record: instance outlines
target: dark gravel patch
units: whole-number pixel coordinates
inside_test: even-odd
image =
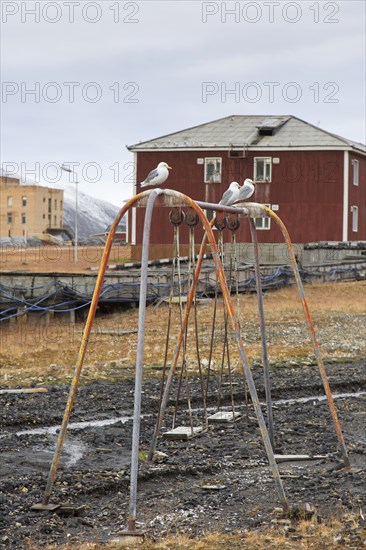
[[[47,394],[2,395],[1,482],[0,503],[2,508],[0,546],[6,548],[25,548],[30,544],[40,547],[51,543],[108,540],[125,526],[128,514],[130,457],[134,383],[130,381],[121,383],[94,382],[79,388],[71,423],[122,417],[120,421],[105,426],[74,427],[69,430],[52,498],[56,502],[69,501],[74,511],[70,515],[32,511],[31,506],[42,499],[57,434],[47,432],[18,434],[23,431],[53,427],[55,432],[61,421],[69,389],[64,386],[50,388]],[[234,376],[234,395],[236,407],[244,415],[234,424],[210,426],[207,432],[187,442],[159,439],[158,450],[166,455],[161,457],[161,462],[140,462],[138,498],[138,523],[152,538],[180,532],[194,536],[213,530],[224,532],[255,528],[270,524],[274,517],[273,511],[279,501],[251,404],[246,415],[244,386],[240,377]],[[317,367],[293,367],[273,369],[272,376],[277,453],[325,455],[323,460],[281,463],[280,469],[290,503],[310,503],[322,518],[366,509],[365,483],[366,479],[366,395],[340,398],[335,401],[353,468],[350,472],[340,469],[340,454],[327,403],[315,398],[324,394]],[[327,370],[333,394],[366,392],[364,362],[359,362],[328,365]],[[148,451],[155,423],[160,381],[148,381],[143,385],[141,432],[141,451]],[[202,403],[197,380],[191,380],[190,387],[193,408],[201,409]],[[177,424],[189,425],[185,400],[182,392]],[[253,372],[260,399],[265,400],[261,368],[254,368]],[[218,379],[213,378],[208,405],[214,408],[217,402]],[[279,400],[314,396],[306,402],[275,403]],[[225,385],[221,401],[226,406],[230,404],[229,388]],[[172,396],[165,424],[166,429],[170,425],[174,400]],[[202,412],[194,412],[195,424],[201,422]]]

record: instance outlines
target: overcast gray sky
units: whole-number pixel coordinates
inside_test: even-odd
[[[74,163],[79,175],[81,190],[119,205],[132,195],[133,156],[125,146],[233,114],[292,114],[325,129],[356,141],[365,143],[365,1],[299,1],[201,2],[196,0],[144,1],[1,1],[1,72],[2,88],[1,111],[1,163],[8,173],[17,171],[24,177],[52,185],[53,179],[68,183],[68,174],[59,172],[55,167],[62,163]]]

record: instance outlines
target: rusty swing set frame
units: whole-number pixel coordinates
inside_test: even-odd
[[[81,342],[73,379],[44,493],[42,502],[34,505],[33,509],[44,510],[55,510],[60,506],[49,502],[51,495],[85,356],[115,232],[122,218],[129,209],[137,204],[146,207],[143,235],[136,363],[130,481],[130,499],[127,535],[139,535],[136,525],[137,495],[142,381],[144,353],[144,337],[150,233],[153,209],[156,203],[160,206],[173,207],[189,207],[196,213],[205,230],[188,294],[184,316],[170,369],[166,381],[148,458],[152,459],[157,444],[157,440],[168,401],[169,393],[193,302],[204,257],[208,246],[210,246],[218,280],[221,288],[224,305],[239,353],[242,364],[242,371],[247,384],[281,505],[285,513],[289,511],[289,504],[280,475],[274,452],[274,432],[265,324],[260,272],[258,244],[254,218],[258,217],[269,216],[276,221],[285,240],[301,302],[310,333],[312,344],[339,444],[345,469],[350,467],[350,462],[323,362],[313,322],[309,310],[289,234],[282,220],[266,206],[256,203],[242,203],[243,207],[230,207],[197,201],[177,191],[157,188],[142,192],[130,199],[120,210],[111,227],[105,246],[93,295]],[[212,224],[208,220],[203,209],[248,218],[254,250],[254,264],[261,336],[268,429],[262,412],[252,374],[245,351],[238,320],[228,287],[222,263],[219,256],[218,247],[212,229]]]

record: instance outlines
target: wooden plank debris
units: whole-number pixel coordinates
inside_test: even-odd
[[[2,389],[0,390],[0,394],[22,394],[41,393],[47,393],[49,389],[45,388],[28,388],[16,389],[12,389],[8,388],[10,389]]]
[[[212,491],[218,491],[226,489],[226,487],[225,485],[221,485],[217,484],[218,485],[211,484],[213,485],[204,485],[201,487],[203,490]]]
[[[289,455],[276,454],[274,455],[276,462],[281,463],[279,462],[297,461],[318,460],[319,460],[327,458],[327,456],[325,455]]]

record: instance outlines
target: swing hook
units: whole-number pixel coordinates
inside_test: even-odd
[[[188,208],[186,212],[185,213],[185,220],[186,224],[190,227],[195,227],[199,222],[199,217],[197,213],[195,212],[193,208]]]
[[[226,228],[227,224],[227,221],[224,214],[221,212],[217,212],[216,215],[215,222],[214,220],[214,225],[217,229],[221,231]]]
[[[185,214],[184,213],[180,207],[175,207],[170,211],[169,215],[169,219],[172,224],[177,227],[178,226],[183,222],[185,218]]]
[[[239,215],[230,213],[227,217],[227,226],[230,231],[235,232],[238,228],[239,230],[240,224]]]

